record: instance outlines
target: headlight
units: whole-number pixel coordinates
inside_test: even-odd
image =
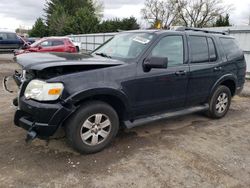
[[[40,101],[52,101],[56,100],[60,97],[62,92],[64,88],[62,83],[47,83],[43,81],[37,80],[32,80],[27,86],[24,94],[26,99],[34,99]]]

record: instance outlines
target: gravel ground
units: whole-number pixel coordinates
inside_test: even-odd
[[[15,94],[6,94],[0,87],[0,187],[17,187],[21,188],[38,187],[54,188],[69,187],[163,187],[232,187],[237,188],[250,187],[250,89],[250,82],[246,82],[243,94],[234,98],[229,113],[225,118],[218,120],[212,120],[201,115],[195,114],[156,122],[122,132],[108,148],[96,154],[88,155],[81,155],[73,151],[67,144],[65,138],[53,139],[47,142],[38,139],[28,145],[24,142],[25,131],[12,125],[15,108],[11,105],[11,101]],[[5,59],[0,61],[0,80],[5,75],[11,74],[17,66],[8,59],[12,56],[8,55]]]

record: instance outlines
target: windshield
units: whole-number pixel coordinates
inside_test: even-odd
[[[31,43],[30,47],[36,47],[42,42],[47,39],[42,38],[44,39],[40,39],[36,41],[32,44]]]
[[[146,47],[151,40],[153,39],[154,35],[150,33],[123,33],[117,35],[111,39],[111,40],[104,44],[92,53],[92,54],[101,55],[105,57],[116,58],[128,59],[132,59],[137,58],[140,54]]]

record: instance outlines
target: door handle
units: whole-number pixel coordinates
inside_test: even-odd
[[[175,72],[175,73],[177,76],[182,75],[186,75],[186,71],[184,70],[179,71]]]
[[[179,71],[175,72],[175,75],[179,76],[186,75],[187,72],[184,70]]]
[[[222,69],[222,67],[216,67],[215,66],[214,71],[221,71]]]

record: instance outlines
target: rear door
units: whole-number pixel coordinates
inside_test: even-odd
[[[189,34],[188,36],[189,50],[189,54],[190,58],[189,62],[190,68],[190,73],[188,86],[187,99],[187,105],[190,106],[199,104],[207,102],[211,90],[213,86],[218,79],[222,74],[223,70],[221,66],[222,61],[220,56],[218,55],[216,46],[216,40],[212,36],[198,35],[193,35]]]
[[[65,47],[64,42],[63,40],[53,40],[51,41],[52,43],[52,51],[55,52],[65,52],[66,51]]]

